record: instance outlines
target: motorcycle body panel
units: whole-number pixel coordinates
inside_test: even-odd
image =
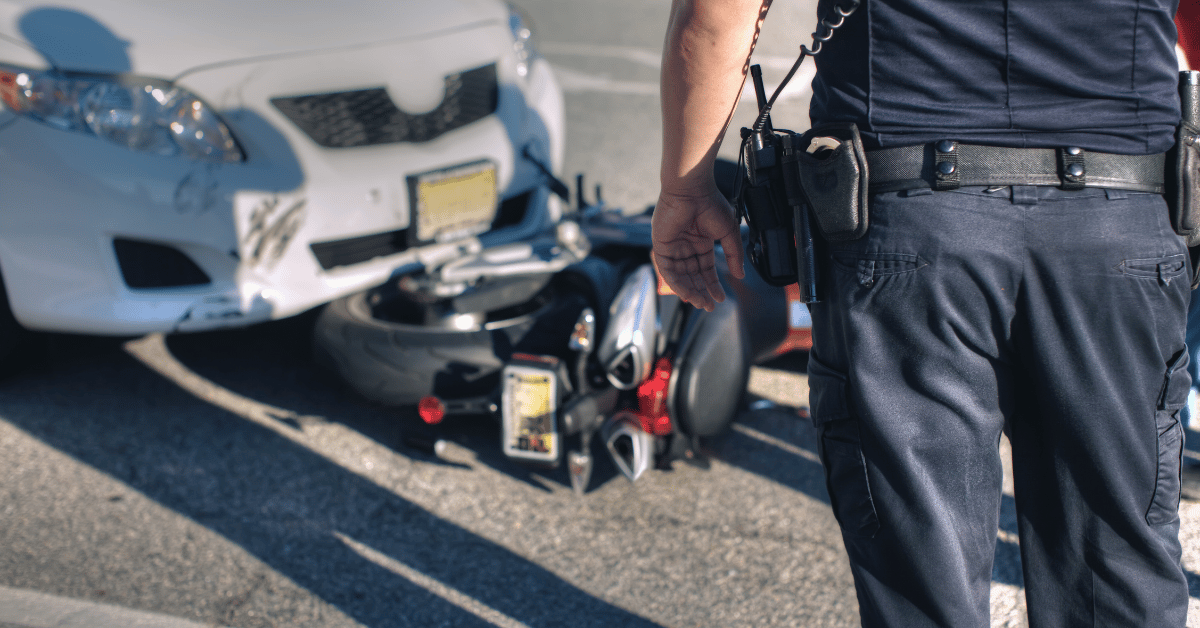
[[[717,304],[712,312],[692,308],[680,335],[675,366],[671,379],[668,399],[670,414],[682,432],[692,436],[713,436],[725,430],[736,416],[753,365],[772,357],[787,335],[788,325],[782,313],[787,311],[787,300],[783,289],[768,286],[756,273],[749,272],[740,280],[729,274],[723,263],[724,257],[718,249],[719,268],[726,294],[726,300]]]

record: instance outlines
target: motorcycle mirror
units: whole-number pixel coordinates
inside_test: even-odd
[[[591,308],[584,308],[576,322],[572,333],[569,340],[569,346],[573,351],[580,352],[590,352],[594,346],[595,335],[596,331],[595,315]]]

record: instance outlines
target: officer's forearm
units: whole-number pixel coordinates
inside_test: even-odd
[[[757,34],[771,0],[674,0],[664,48],[661,81],[663,128],[663,154],[660,175],[663,193],[691,196],[709,193],[714,187],[712,168],[719,145],[739,99]]]

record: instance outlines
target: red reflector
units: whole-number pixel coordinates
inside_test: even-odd
[[[656,363],[652,375],[640,385],[637,390],[639,417],[643,430],[650,434],[662,436],[669,435],[672,431],[672,425],[667,406],[667,393],[673,366],[667,358],[660,358]]]
[[[421,399],[418,404],[418,412],[422,420],[426,423],[431,425],[440,423],[443,419],[445,415],[445,405],[437,398],[432,396],[428,396]]]

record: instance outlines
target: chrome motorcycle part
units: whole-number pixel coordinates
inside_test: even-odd
[[[606,447],[615,465],[630,481],[635,481],[653,466],[656,455],[656,439],[641,429],[639,419],[634,413],[622,411],[616,414],[607,421],[601,431]]]
[[[582,495],[586,490],[589,483],[593,468],[593,460],[589,452],[590,434],[585,434],[583,441],[582,451],[570,451],[567,455],[567,465],[573,490],[578,495]]]
[[[603,340],[597,349],[597,355],[611,384],[619,389],[630,390],[637,387],[650,373],[654,358],[658,330],[657,309],[657,280],[652,266],[646,263],[633,272],[627,279],[610,307],[608,324]]]
[[[568,343],[569,348],[573,351],[588,354],[594,349],[596,330],[596,321],[594,311],[590,308],[585,308],[580,314]]]

